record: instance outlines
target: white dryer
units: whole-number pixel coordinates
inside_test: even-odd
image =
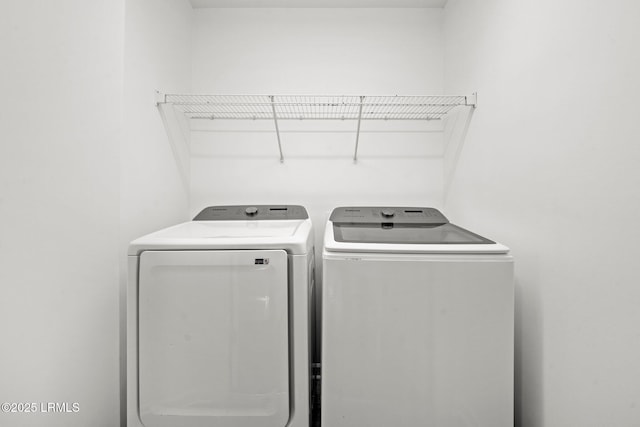
[[[127,418],[129,427],[309,427],[310,366],[309,361],[310,329],[309,308],[313,285],[314,255],[312,225],[304,206],[261,206],[214,206],[206,208],[191,221],[161,230],[133,241],[129,247],[129,277],[127,297]]]
[[[323,427],[365,426],[370,427],[442,427],[465,426],[498,427],[513,426],[513,398],[514,306],[513,261],[508,248],[452,224],[436,209],[419,207],[342,207],[334,210],[327,224],[323,252],[321,384],[321,423]]]

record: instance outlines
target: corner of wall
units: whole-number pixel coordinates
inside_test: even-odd
[[[190,190],[190,129],[188,120],[181,112],[177,111],[171,104],[162,103],[158,105],[158,110],[161,117],[176,164],[185,191],[188,196]]]

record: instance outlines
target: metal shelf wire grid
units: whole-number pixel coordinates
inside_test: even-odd
[[[471,105],[465,96],[338,96],[322,95],[318,96],[302,95],[195,95],[165,94],[163,102],[173,104],[189,118],[198,119],[281,120],[439,120],[457,105]]]

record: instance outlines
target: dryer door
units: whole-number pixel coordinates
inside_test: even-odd
[[[283,427],[289,419],[288,279],[286,252],[281,250],[239,250],[235,251],[145,251],[140,258],[138,335],[139,339],[139,414],[144,427],[205,427]]]

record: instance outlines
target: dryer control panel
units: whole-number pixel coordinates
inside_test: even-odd
[[[211,206],[204,209],[194,218],[194,221],[218,221],[241,220],[303,220],[309,218],[307,211],[303,206],[297,205],[232,205],[228,206]]]

